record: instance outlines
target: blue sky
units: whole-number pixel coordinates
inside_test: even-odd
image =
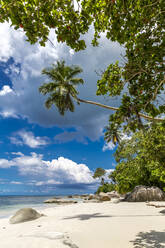
[[[49,41],[45,47],[41,47],[37,44],[33,46],[26,42],[26,38],[22,30],[14,30],[6,23],[0,25],[0,47],[1,51],[0,56],[0,163],[0,195],[37,194],[63,194],[93,192],[96,190],[99,181],[92,178],[93,172],[97,167],[102,167],[109,171],[115,167],[115,162],[113,155],[115,148],[110,144],[105,144],[104,139],[104,127],[107,125],[109,116],[112,112],[93,106],[82,104],[76,107],[75,113],[67,113],[64,117],[60,116],[55,107],[50,110],[46,110],[44,106],[45,97],[39,94],[38,88],[42,83],[47,81],[47,78],[41,76],[42,69],[49,66],[54,63],[59,59],[65,59],[67,64],[77,64],[82,67],[84,72],[81,75],[85,81],[85,85],[78,88],[81,98],[100,102],[114,106],[119,106],[119,99],[106,97],[97,97],[95,93],[96,91],[96,83],[98,78],[95,70],[99,71],[105,69],[107,65],[120,59],[120,56],[123,50],[118,44],[107,41],[103,35],[100,42],[100,47],[94,48],[90,45],[92,34],[92,30],[85,37],[88,47],[86,50],[75,53],[68,47],[63,44],[58,44],[53,30],[51,30],[50,39],[54,44],[54,48]]]

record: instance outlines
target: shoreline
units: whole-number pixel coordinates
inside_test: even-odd
[[[46,216],[33,221],[26,222],[18,224],[9,224],[8,219],[0,219],[0,225],[1,247],[4,248],[18,247],[25,248],[31,247],[32,248],[62,248],[66,247],[81,248],[110,248],[125,248],[158,247],[162,248],[165,247],[165,231],[164,224],[165,216],[159,213],[161,209],[146,205],[146,203],[135,203],[121,202],[117,204],[106,202],[101,203],[80,203],[55,207],[47,206],[42,210],[38,209],[39,212],[45,214]]]

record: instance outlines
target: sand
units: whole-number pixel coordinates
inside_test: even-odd
[[[46,216],[33,221],[17,224],[9,224],[9,219],[0,219],[0,248],[65,248],[69,247],[76,248],[139,248],[161,248],[165,247],[165,216],[159,213],[162,209],[151,206],[147,206],[146,203],[131,203],[121,202],[117,204],[106,202],[101,203],[81,203],[43,209],[42,211]]]

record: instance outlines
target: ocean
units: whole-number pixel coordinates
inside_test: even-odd
[[[53,196],[48,195],[50,196],[0,196],[0,218],[4,218],[8,217],[12,215],[18,210],[21,208],[29,207],[31,208],[42,209],[48,207],[48,205],[43,203],[46,200],[53,197]],[[53,205],[55,205],[54,203]],[[51,205],[52,207],[52,204]]]

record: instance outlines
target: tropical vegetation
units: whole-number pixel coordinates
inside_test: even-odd
[[[103,168],[100,167],[96,168],[96,169],[93,176],[94,180],[96,178],[101,178],[101,185],[104,185],[105,181],[104,183],[104,176],[106,173],[106,172]]]
[[[58,42],[64,42],[74,50],[78,51],[86,48],[84,34],[88,32],[90,28],[93,28],[94,34],[92,42],[93,46],[99,45],[99,39],[102,33],[105,33],[106,37],[112,41],[116,41],[125,48],[125,53],[123,56],[123,62],[119,64],[118,62],[109,65],[103,72],[97,83],[97,95],[120,96],[122,101],[115,113],[110,116],[109,123],[110,130],[125,128],[134,132],[138,129],[143,128],[144,123],[141,118],[148,115],[148,119],[153,120],[162,121],[159,115],[165,113],[165,107],[164,102],[160,100],[161,95],[164,91],[165,78],[164,74],[165,66],[165,39],[164,34],[165,24],[164,20],[165,4],[165,0],[147,0],[143,1],[121,0],[95,0],[97,1],[89,0],[68,0],[64,1],[54,0],[41,1],[21,0],[0,0],[0,22],[10,21],[11,25],[16,29],[23,29],[29,42],[33,44],[37,42],[44,46],[49,37],[50,29],[54,29]],[[66,108],[73,110],[73,105]]]
[[[116,189],[121,193],[124,193],[132,190],[135,186],[140,185],[153,186],[157,186],[165,191],[165,128],[158,124],[154,124],[144,132],[141,130],[133,135],[131,139],[127,140],[123,140],[116,150],[115,155],[116,162],[118,163],[114,171],[109,176],[116,185]]]
[[[138,185],[152,186],[156,186],[160,188],[165,191],[165,131],[165,127],[159,124],[151,124],[146,131],[141,130],[132,135],[131,139],[123,140],[121,141],[114,155],[117,163],[115,170],[108,176],[111,180],[111,184],[105,184],[99,187],[97,191],[98,193],[102,191],[105,192],[115,190],[122,194],[133,190],[134,187]]]
[[[113,183],[104,183],[104,184],[99,186],[96,192],[96,194],[99,194],[101,192],[108,193],[106,192],[116,191],[116,185]]]
[[[48,76],[51,81],[42,85],[39,90],[44,95],[49,94],[46,103],[46,107],[50,108],[54,103],[62,115],[68,110],[74,112],[74,100],[78,103],[82,102],[96,105],[116,111],[109,118],[109,122],[106,128],[105,138],[107,142],[111,141],[118,146],[115,156],[118,163],[116,169],[110,176],[120,192],[126,192],[132,189],[136,184],[155,185],[165,189],[165,160],[164,153],[165,135],[164,131],[165,121],[164,117],[165,111],[164,96],[165,74],[165,23],[164,19],[165,7],[165,0],[139,0],[135,1],[129,0],[75,0],[64,0],[66,1],[54,0],[41,1],[35,0],[0,0],[0,22],[10,22],[15,29],[20,29],[24,30],[28,41],[32,44],[39,42],[43,47],[49,39],[49,35],[50,29],[54,29],[58,42],[63,42],[73,49],[77,52],[86,48],[86,45],[84,36],[88,31],[93,29],[94,35],[92,41],[92,46],[98,46],[100,36],[104,33],[107,39],[119,43],[124,49],[124,54],[120,63],[117,61],[104,69],[97,83],[97,95],[106,95],[110,97],[119,96],[121,100],[120,107],[115,107],[107,106],[102,104],[78,98],[78,91],[76,85],[84,83],[83,79],[75,77],[83,70],[77,66],[67,66],[64,61],[59,61],[51,67],[44,69],[42,73]],[[121,135],[124,131],[133,137],[129,140],[125,141],[121,139]]]

